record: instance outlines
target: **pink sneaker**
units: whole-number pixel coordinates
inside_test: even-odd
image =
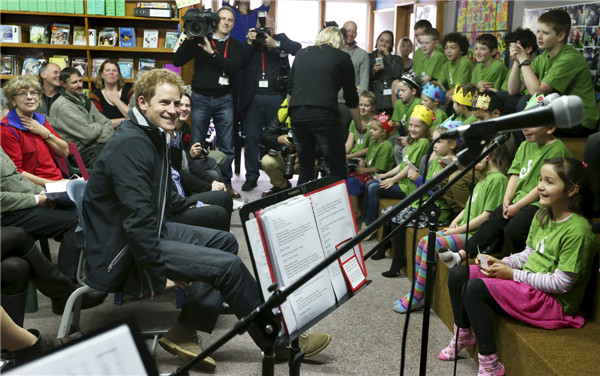
[[[496,354],[489,355],[485,356],[478,353],[479,365],[478,375],[485,376],[505,376],[505,370],[504,366],[500,363]]]
[[[472,346],[476,343],[476,339],[470,328],[458,328],[455,323],[454,328],[454,336],[451,341],[449,345],[440,352],[439,357],[440,360],[449,361],[455,359],[456,354],[466,347]],[[458,336],[458,349],[459,350],[455,351],[456,336]]]

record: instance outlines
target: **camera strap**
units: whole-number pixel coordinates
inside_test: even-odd
[[[226,59],[227,57],[227,52],[228,46],[230,39],[231,38],[227,38],[227,40],[225,48],[223,57]],[[211,39],[211,43],[216,52],[220,54],[220,53],[213,39]]]

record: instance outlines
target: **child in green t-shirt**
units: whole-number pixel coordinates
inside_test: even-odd
[[[597,253],[594,237],[590,227],[591,209],[589,203],[593,198],[589,171],[581,162],[571,158],[553,158],[546,161],[541,168],[539,182],[537,186],[542,207],[529,226],[529,235],[525,249],[501,260],[488,255],[481,255],[476,260],[476,265],[458,267],[451,269],[448,281],[448,287],[455,319],[454,336],[449,345],[440,352],[439,359],[448,361],[453,360],[462,349],[477,343],[479,348],[479,375],[503,375],[505,370],[496,353],[494,312],[498,306],[509,315],[528,324],[545,329],[554,329],[568,327],[581,328],[585,322],[584,317],[577,314],[593,271],[593,261]]]
[[[442,72],[442,67],[446,60],[445,55],[437,49],[439,42],[440,35],[438,29],[431,28],[426,30],[422,33],[420,38],[421,42],[421,47],[424,55],[423,59],[413,64],[415,75],[421,79],[422,83],[425,83],[433,80],[440,76]]]
[[[584,106],[584,120],[580,126],[560,130],[557,134],[561,136],[585,136],[595,132],[600,115],[596,101],[595,91],[590,76],[589,66],[581,54],[571,46],[566,44],[571,26],[571,19],[567,11],[555,9],[542,14],[538,20],[538,46],[545,51],[536,57],[532,61],[528,59],[527,52],[519,43],[511,43],[509,49],[511,58],[517,64],[511,73],[508,83],[508,90],[511,95],[518,95],[526,88],[530,93],[547,94],[554,92],[564,95],[577,95],[582,99]]]
[[[397,85],[396,93],[395,93],[398,99],[395,104],[392,116],[392,121],[395,127],[399,127],[398,132],[402,135],[406,135],[408,128],[408,121],[410,116],[416,105],[421,104],[421,100],[419,99],[420,81],[413,73],[409,72],[402,75]]]
[[[472,114],[472,109],[473,101],[474,97],[477,92],[477,87],[473,84],[460,84],[455,87],[453,98],[453,107],[455,114],[453,120],[461,121],[463,125],[467,125],[472,123],[477,120]]]
[[[373,122],[377,114],[376,109],[376,96],[371,91],[363,91],[359,97],[359,112],[362,122],[366,126],[362,129],[357,128],[353,120],[350,122],[348,137],[345,144],[346,156],[346,160],[358,158],[362,159],[366,155],[370,140],[369,130],[371,122]]]
[[[468,254],[472,257],[478,253],[477,246],[483,250],[491,246],[490,253],[497,253],[505,251],[512,251],[523,249],[527,235],[528,226],[539,207],[539,194],[537,190],[540,169],[545,159],[555,157],[568,157],[570,154],[564,143],[554,136],[555,126],[526,128],[522,132],[527,142],[522,142],[518,149],[514,160],[508,172],[509,176],[509,181],[503,202],[473,236],[469,244]],[[505,240],[508,245],[509,249],[503,248]]]
[[[392,198],[403,198],[410,194],[415,188],[414,182],[408,178],[408,171],[411,165],[418,165],[423,157],[428,152],[430,141],[430,126],[433,120],[433,112],[425,106],[417,105],[411,115],[409,122],[409,130],[407,140],[407,145],[404,156],[401,163],[386,173],[380,175],[380,180],[371,181],[366,184],[367,198],[367,207],[363,227],[365,227],[375,221],[379,212],[379,202],[380,196]]]
[[[499,60],[495,58],[498,53],[498,41],[496,37],[490,34],[483,34],[476,37],[475,50],[475,57],[478,63],[475,67],[472,73],[471,82],[475,83],[479,92],[483,92],[491,88],[499,90],[507,74],[507,67]]]
[[[517,43],[522,46],[527,55],[527,59],[531,61],[537,54],[538,48],[536,35],[529,29],[518,28],[514,31],[507,33],[504,39],[506,46],[510,46],[513,43]],[[513,69],[518,69],[513,60],[513,66],[509,69],[504,81],[501,86],[501,90],[508,92],[508,81]],[[516,95],[525,95],[529,94],[528,90],[525,87],[524,90]],[[489,90],[495,90],[494,88]]]
[[[441,104],[446,94],[444,87],[436,81],[431,82],[427,83],[423,86],[421,96],[421,103],[425,106],[431,109],[434,113],[434,120],[431,126],[432,130],[436,128],[445,121],[449,117],[446,113],[442,108]]]
[[[425,31],[432,28],[431,24],[427,19],[423,19],[416,22],[413,28],[415,37],[418,47],[415,51],[413,55],[413,71],[416,71],[414,66],[421,66],[425,55],[421,47],[421,37]],[[444,52],[442,46],[438,44],[437,49],[442,53]]]
[[[468,57],[469,41],[465,36],[459,33],[449,33],[444,38],[442,42],[447,60],[444,64],[438,81],[446,87],[450,88],[446,94],[446,100],[443,102],[450,102],[454,93],[454,87],[458,84],[465,84],[471,82],[471,76],[474,66]]]
[[[370,136],[372,141],[369,146],[366,154],[366,158],[360,162],[358,169],[350,174],[346,181],[355,219],[360,218],[362,214],[359,208],[358,199],[360,195],[364,192],[365,184],[375,178],[376,174],[388,172],[394,165],[393,145],[387,139],[387,131],[383,124],[388,122],[389,116],[382,113],[372,124],[370,128]]]

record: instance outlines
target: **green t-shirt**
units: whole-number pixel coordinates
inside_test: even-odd
[[[352,120],[349,127],[349,132],[354,134],[354,142],[355,140],[354,146],[351,151],[351,153],[355,153],[362,150],[366,148],[370,145],[370,125],[366,125],[366,130],[364,134],[362,134],[356,129],[355,125],[354,120]]]
[[[428,75],[436,79],[441,76],[443,65],[447,60],[444,54],[438,51],[436,51],[430,58],[424,54],[422,60],[420,61],[418,66],[413,63],[413,68],[416,76],[421,78]]]
[[[497,171],[493,172],[487,173],[484,178],[477,183],[474,188],[472,194],[469,198],[465,206],[465,214],[458,225],[462,226],[467,224],[467,217],[466,213],[470,210],[470,220],[480,215],[484,212],[493,212],[496,208],[502,204],[508,182],[508,177],[501,172]],[[474,233],[477,230],[471,230],[470,235]]]
[[[508,71],[504,80],[501,87],[501,90],[504,91],[508,92],[508,81],[513,67],[514,67],[514,63],[513,66]],[[520,95],[528,95],[530,94],[528,90],[526,88],[524,91],[519,94]],[[523,79],[522,72],[520,72],[520,77],[522,81]]]
[[[408,160],[414,164],[418,168],[420,163],[423,156],[427,154],[430,145],[430,141],[426,138],[421,138],[416,140],[411,144],[406,146],[406,152],[400,165],[398,172],[402,171],[407,165],[406,161]],[[399,180],[397,184],[406,195],[408,195],[414,191],[416,187],[415,183],[411,179],[407,177],[406,178]]]
[[[407,130],[408,126],[409,119],[413,111],[415,106],[421,104],[420,98],[414,97],[412,103],[406,104],[401,100],[397,100],[394,109],[392,116],[392,121],[399,122],[404,129]]]
[[[394,152],[394,148],[391,142],[386,140],[381,143],[371,142],[368,149],[365,159],[365,163],[367,168],[374,167],[378,169],[376,170],[383,172],[387,172],[393,168],[395,164]]]
[[[564,45],[559,52],[554,58],[550,58],[548,52],[546,51],[534,58],[531,64],[532,69],[540,81],[546,83],[559,93],[563,95],[577,95],[582,99],[584,106],[584,119],[582,125],[587,128],[592,129],[596,129],[596,125],[600,116],[596,102],[595,91],[592,82],[589,67],[584,57],[575,49],[569,45]]]
[[[477,122],[478,119],[472,114],[468,117],[463,116],[465,115],[457,115],[455,116],[455,120],[463,122],[462,123],[462,125],[466,125],[471,124],[475,122]]]
[[[450,221],[453,211],[445,199],[441,198],[437,200],[436,199],[435,204],[440,207],[441,211],[438,220],[439,223],[446,223]],[[425,182],[431,180],[436,174],[445,168],[440,164],[440,160],[444,157],[439,156],[432,160],[429,164],[428,172],[426,177]],[[418,209],[420,200],[415,200],[411,205],[413,207]],[[429,198],[429,195],[424,195],[423,202]],[[443,181],[440,185],[446,184]]]
[[[465,84],[471,82],[471,77],[474,66],[471,60],[467,57],[463,55],[454,65],[451,61],[447,60],[444,64],[442,68],[442,72],[438,81],[444,85],[448,90],[454,88],[458,84]]]
[[[413,55],[413,70],[418,77],[418,75],[416,72],[420,71],[415,67],[422,67],[423,61],[424,58],[425,60],[425,55],[421,47],[419,47],[415,52]],[[444,55],[444,49],[442,45],[438,43],[437,50],[437,51]]]
[[[448,120],[448,116],[444,110],[441,108],[434,112],[435,119],[432,123],[431,127],[430,128],[432,131],[438,126],[443,123],[447,118]]]
[[[494,89],[500,90],[502,84],[507,74],[508,69],[502,62],[496,59],[493,59],[490,65],[486,68],[483,67],[483,64],[477,64],[473,70],[471,80],[471,82],[476,84],[482,81],[491,83]]]
[[[529,193],[533,189],[537,186],[539,180],[539,176],[544,159],[556,157],[570,157],[569,151],[561,140],[557,139],[551,143],[540,147],[534,142],[522,142],[518,149],[514,159],[508,171],[508,175],[517,174],[519,177],[515,190],[515,194],[511,203],[516,203]],[[540,206],[538,201],[534,205]]]
[[[554,273],[556,269],[569,273],[577,273],[579,277],[569,292],[562,294],[552,294],[562,307],[565,314],[571,315],[577,312],[583,299],[587,283],[590,277],[592,262],[596,252],[595,241],[590,225],[586,218],[578,214],[574,214],[562,222],[549,221],[543,229],[538,223],[538,211],[530,227],[526,245],[535,250],[529,257],[522,269],[536,273]]]

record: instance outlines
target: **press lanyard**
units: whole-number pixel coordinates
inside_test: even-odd
[[[227,41],[224,53],[224,58],[227,58],[227,52],[228,46],[230,39],[229,37],[227,40]],[[220,53],[215,44],[213,39],[211,39],[211,42],[214,48],[217,53]]]

